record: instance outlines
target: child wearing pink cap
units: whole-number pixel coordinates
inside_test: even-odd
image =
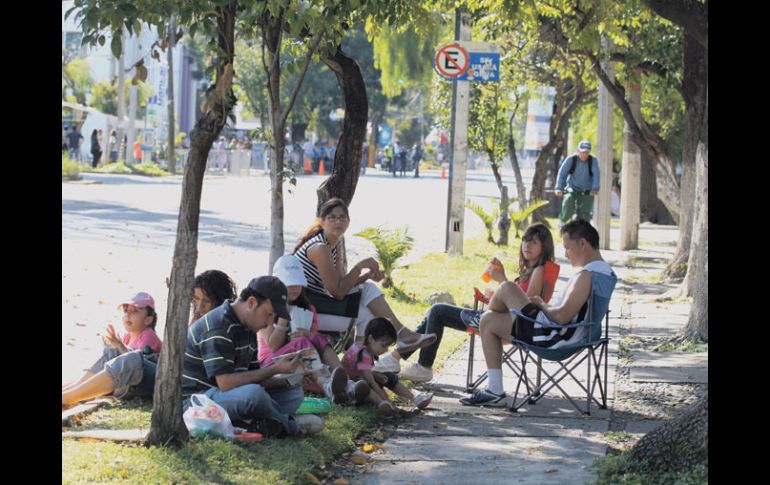
[[[72,384],[64,387],[73,387],[83,382],[103,369],[106,362],[122,354],[136,350],[148,355],[158,353],[163,343],[154,330],[158,319],[153,298],[149,293],[139,292],[134,297],[119,304],[117,308],[123,311],[122,323],[126,333],[121,336],[115,329],[112,324],[108,324],[106,329],[107,333],[102,339],[105,345],[102,357],[92,365],[79,380]]]

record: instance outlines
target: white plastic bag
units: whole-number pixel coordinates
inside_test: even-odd
[[[195,394],[190,397],[190,405],[183,415],[183,420],[191,436],[196,437],[208,434],[218,435],[229,439],[233,439],[235,435],[234,428],[228,415],[224,408],[223,408],[204,394]]]

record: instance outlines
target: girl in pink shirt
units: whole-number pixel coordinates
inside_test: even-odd
[[[342,364],[349,376],[354,380],[365,381],[371,389],[367,399],[374,404],[382,414],[395,414],[397,411],[381,386],[387,387],[396,394],[414,403],[419,409],[423,409],[429,405],[433,397],[433,393],[427,393],[415,395],[401,383],[395,373],[387,372],[378,372],[373,370],[374,362],[378,356],[386,352],[388,348],[396,342],[397,334],[395,328],[387,318],[379,317],[369,321],[366,328],[363,344],[355,343],[347,350],[342,360]]]
[[[155,310],[155,303],[153,297],[145,292],[139,292],[132,298],[118,305],[123,312],[122,324],[127,333],[121,336],[115,329],[112,324],[108,324],[106,330],[108,334],[101,337],[105,345],[101,358],[89,368],[81,378],[73,384],[64,386],[63,389],[73,387],[85,381],[103,369],[105,363],[119,355],[135,350],[139,350],[146,354],[158,353],[163,343],[154,330],[157,323],[158,316]]]

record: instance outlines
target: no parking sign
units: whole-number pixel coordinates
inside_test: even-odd
[[[439,75],[446,79],[491,82],[500,81],[499,74],[500,54],[497,46],[489,43],[465,41],[456,41],[442,45],[438,48],[434,59],[434,68]]]
[[[438,74],[447,79],[453,79],[458,77],[466,72],[470,63],[470,57],[467,51],[459,43],[455,42],[440,46],[435,56],[434,63],[434,67]]]

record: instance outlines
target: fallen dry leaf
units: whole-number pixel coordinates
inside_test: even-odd
[[[375,451],[377,449],[374,445],[370,444],[365,444],[362,448],[363,451],[367,453],[371,453]]]
[[[351,458],[351,462],[357,465],[362,465],[366,464],[368,460],[365,456],[359,455],[353,455]]]
[[[343,478],[341,478],[334,480],[333,483],[335,485],[347,485],[350,483],[347,479]]]
[[[306,472],[305,476],[308,481],[314,484],[320,485],[321,483],[319,479],[313,474],[309,472]]]

